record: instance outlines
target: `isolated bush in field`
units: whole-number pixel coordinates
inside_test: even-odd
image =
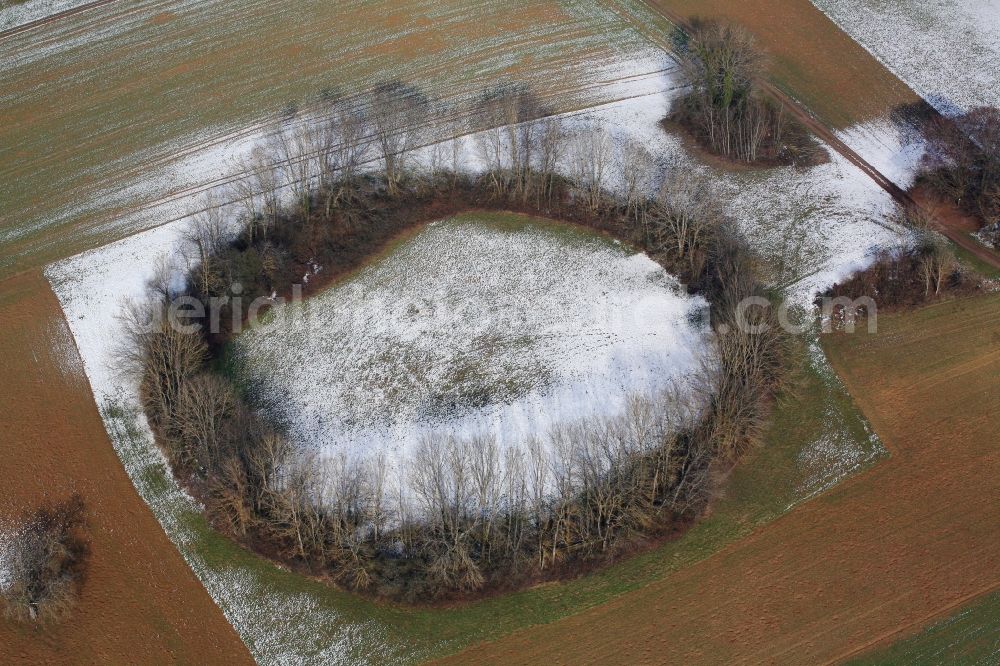
[[[20,621],[36,621],[45,622],[65,619],[72,611],[85,576],[89,551],[89,541],[86,531],[85,505],[81,497],[75,494],[65,501],[57,504],[47,504],[24,516],[4,554],[5,579],[0,582],[0,592],[6,617]]]
[[[919,179],[940,195],[957,203],[962,209],[976,216],[986,225],[993,224],[1000,220],[1000,108],[980,107],[954,118],[938,116],[931,121],[926,130],[928,146],[922,161],[922,169]]]

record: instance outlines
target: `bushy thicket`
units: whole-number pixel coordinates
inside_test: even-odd
[[[15,620],[47,622],[63,620],[72,612],[85,576],[90,549],[84,503],[80,495],[75,494],[61,503],[48,503],[21,517],[9,543],[4,544],[3,562],[4,574],[0,584],[0,595],[6,616]]]
[[[787,114],[779,103],[761,91],[758,79],[764,74],[764,59],[748,31],[738,25],[711,21],[696,21],[692,30],[681,42],[681,67],[685,81],[691,88],[691,92],[677,100],[670,118],[690,130],[698,141],[712,152],[745,163],[810,165],[822,159],[822,150],[803,125]]]
[[[735,318],[736,305],[747,297],[765,295],[754,276],[754,258],[723,217],[707,183],[690,174],[674,173],[651,198],[652,160],[639,145],[615,146],[601,127],[568,132],[557,118],[546,117],[527,91],[509,88],[485,92],[474,114],[487,126],[474,147],[486,172],[473,178],[459,161],[455,140],[430,147],[429,166],[411,162],[416,139],[373,141],[363,149],[360,137],[380,134],[375,121],[359,109],[332,108],[319,129],[313,123],[275,140],[276,149],[255,155],[236,237],[227,234],[222,216],[210,209],[193,224],[189,241],[200,257],[190,272],[186,295],[205,303],[239,280],[245,297],[286,293],[309,271],[308,292],[357,265],[404,229],[467,208],[523,211],[588,225],[640,246],[716,304],[712,322],[719,332],[719,364],[705,369],[703,401],[676,392],[633,398],[626,413],[616,419],[588,419],[518,443],[440,438],[423,442],[408,462],[405,480],[394,479],[384,458],[318,460],[302,452],[249,404],[217,369],[226,327],[216,336],[179,334],[165,316],[152,329],[141,325],[174,294],[165,278],[152,285],[157,299],[129,311],[131,338],[125,357],[140,379],[145,411],[179,478],[204,502],[214,523],[258,552],[356,589],[416,602],[571,573],[694,520],[709,500],[711,465],[732,463],[760,434],[769,401],[779,382],[784,340],[776,325],[761,332],[742,330]],[[379,89],[407,92],[395,129],[432,124],[425,99],[398,85]],[[393,176],[358,169],[368,150],[384,165],[392,150]],[[274,188],[285,180],[291,189],[290,203],[279,204]],[[763,310],[750,315],[755,322],[772,316]],[[614,183],[611,168],[616,159],[620,167]],[[377,103],[388,106],[394,98],[383,95]],[[567,164],[571,178],[556,168]]]
[[[978,282],[974,275],[968,274],[958,262],[947,239],[934,229],[934,220],[925,210],[912,206],[900,213],[899,222],[913,233],[913,243],[903,250],[882,250],[870,267],[853,275],[847,280],[834,286],[819,297],[845,297],[852,300],[869,296],[881,307],[898,307],[919,305],[945,296],[974,290]]]
[[[957,204],[965,211],[979,218],[985,226],[992,228],[1000,222],[1000,108],[980,107],[956,117],[935,116],[927,125],[925,131],[928,141],[928,146],[922,161],[918,182],[927,185],[934,192]],[[993,241],[996,247],[998,238]]]

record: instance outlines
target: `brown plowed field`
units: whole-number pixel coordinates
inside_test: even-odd
[[[92,535],[92,562],[79,605],[70,621],[42,632],[0,619],[0,664],[109,663],[250,663],[249,655],[225,617],[200,584],[135,491],[109,442],[85,377],[83,367],[55,296],[40,273],[31,271],[0,283],[0,422],[0,521],[6,522],[44,498],[61,499],[78,490],[88,504]]]
[[[560,621],[520,632],[496,643],[478,646],[450,660],[454,663],[822,663],[839,660],[916,631],[940,615],[1000,585],[1000,314],[1000,296],[989,295],[881,317],[877,335],[829,336],[824,345],[836,369],[892,454],[890,459],[828,492],[707,560],[610,603]]]

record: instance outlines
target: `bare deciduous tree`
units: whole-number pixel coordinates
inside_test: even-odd
[[[207,348],[201,336],[186,332],[171,315],[165,303],[157,302],[127,302],[121,316],[125,337],[118,350],[120,366],[140,382],[140,394],[147,413],[156,424],[172,423],[183,384],[197,373],[207,356]]]
[[[607,131],[601,126],[592,126],[576,132],[570,140],[570,168],[579,194],[590,210],[597,211],[603,204],[607,178],[613,153],[613,143]]]
[[[420,130],[426,118],[428,107],[428,101],[418,89],[397,81],[379,84],[372,93],[370,115],[374,139],[383,162],[387,187],[390,194],[395,194],[405,173],[410,152],[420,144],[421,134]]]
[[[626,214],[635,216],[641,220],[644,213],[644,203],[648,199],[649,191],[652,187],[652,179],[654,171],[654,161],[652,156],[642,143],[633,138],[629,138],[623,145],[621,157],[621,175],[626,207]]]
[[[687,258],[694,275],[700,273],[701,267],[698,262],[704,262],[704,251],[715,228],[722,224],[724,217],[721,200],[708,178],[699,172],[691,169],[677,166],[668,171],[657,196],[655,209],[650,216],[650,224],[654,247],[661,251],[670,251],[678,258]]]
[[[201,470],[216,469],[232,454],[225,445],[227,435],[238,408],[237,398],[229,384],[215,375],[199,374],[183,382],[180,389],[173,420],[178,436],[184,443],[184,450],[192,459],[188,463]]]
[[[200,205],[200,209],[192,214],[190,222],[184,234],[185,241],[193,251],[198,283],[199,293],[205,296],[215,294],[221,287],[221,277],[218,271],[217,258],[226,245],[228,236],[224,208],[214,191],[210,191],[204,197]]]

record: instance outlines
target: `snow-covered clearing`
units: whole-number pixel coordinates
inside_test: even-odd
[[[186,222],[179,220],[48,266],[46,274],[62,304],[111,439],[139,492],[260,663],[281,663],[310,661],[343,662],[370,659],[399,648],[376,623],[346,618],[329,609],[288,619],[289,604],[306,603],[255,572],[205,562],[189,524],[199,507],[175,485],[136,405],[136,388],[116,372],[115,350],[121,327],[114,317],[125,297],[140,297],[159,256],[177,254]],[[621,101],[566,115],[570,127],[600,122],[618,143],[630,137],[642,142],[656,158],[661,169],[702,170],[710,175],[753,244],[768,258],[775,280],[800,304],[807,305],[817,291],[866,264],[877,249],[904,241],[901,232],[885,221],[894,208],[891,198],[855,167],[833,154],[830,163],[807,169],[725,172],[702,166],[677,137],[665,134],[658,123],[669,109],[669,93],[675,86],[660,54],[658,60],[622,64],[622,70],[635,72]],[[667,345],[659,348],[678,357],[658,357],[650,351],[657,336],[688,336],[690,350],[697,349],[697,330],[684,330],[680,315],[693,303],[669,293],[669,279],[643,259],[608,246],[577,249],[576,259],[552,245],[543,232],[532,232],[531,243],[481,230],[456,239],[493,271],[482,272],[483,284],[461,285],[464,289],[502,299],[511,294],[489,294],[490,280],[526,280],[526,276],[497,274],[498,263],[469,239],[526,263],[564,265],[578,276],[602,265],[606,276],[585,275],[577,291],[564,289],[561,302],[554,294],[534,294],[547,307],[574,314],[578,323],[592,321],[580,306],[590,299],[620,307],[648,293],[669,322],[646,328],[646,338],[621,326],[596,329],[607,341],[587,363],[582,352],[561,358],[557,352],[574,352],[565,341],[530,340],[532,353],[511,362],[509,375],[532,380],[512,383],[511,404],[520,403],[517,429],[530,427],[531,400],[558,397],[567,416],[616,398],[631,383],[649,381],[650,365],[633,377],[625,371],[647,361],[676,369],[690,368],[696,356]],[[416,327],[432,324],[420,302],[422,282],[405,280],[390,264],[372,266],[366,280],[382,272],[402,293],[379,284],[395,318],[373,320],[387,350],[394,338],[426,368],[435,367],[437,385],[447,387],[445,375],[454,365],[437,366],[449,357]],[[202,155],[190,163],[202,174],[224,175],[247,144],[240,138],[238,151]],[[872,137],[886,164],[909,164],[901,143],[872,127],[859,136]],[[377,305],[360,302],[360,289],[346,287],[328,292],[361,309],[336,326],[357,326],[377,311]],[[320,380],[314,358],[294,370],[327,391],[323,399],[351,401],[347,386]],[[815,479],[832,479],[858,459],[849,443],[840,442],[829,472],[807,463]],[[449,281],[422,268],[425,281],[436,289],[421,296],[441,306],[447,299]],[[353,432],[388,433],[407,421],[396,415],[355,427]],[[506,299],[514,311],[546,314],[536,325],[559,324],[549,313]],[[473,342],[450,331],[441,339],[468,353]],[[186,202],[174,201],[174,210],[148,213],[164,222],[182,213]],[[390,366],[370,365],[367,386],[375,386]],[[363,367],[365,355],[327,361]],[[442,241],[441,224],[419,242]],[[418,400],[403,401],[411,418],[420,412]],[[317,418],[320,399],[300,412]],[[581,332],[574,339],[593,351],[586,335]],[[559,274],[537,274],[537,279],[551,283]],[[802,491],[809,494],[826,484],[819,480]],[[499,408],[477,424],[489,423],[504,410]],[[618,376],[598,377],[600,368],[612,369]],[[616,334],[627,344],[619,348],[609,341]],[[643,351],[616,357],[614,349]],[[487,383],[496,379],[496,367],[486,374]],[[574,377],[586,379],[577,385],[566,382]],[[578,387],[560,394],[558,386]],[[831,450],[816,442],[817,453]],[[466,415],[465,426],[478,425]],[[417,312],[405,307],[410,300]]]
[[[411,450],[424,438],[493,436],[502,446],[519,446],[558,427],[587,418],[609,418],[624,413],[629,395],[653,396],[685,381],[711,360],[706,301],[688,296],[658,264],[602,237],[567,227],[549,228],[533,221],[509,230],[510,216],[468,214],[430,225],[386,257],[348,280],[302,303],[280,306],[272,319],[238,336],[233,354],[254,390],[289,427],[292,442],[354,459],[383,452],[392,466],[402,470]]]
[[[983,105],[1000,106],[1000,0],[811,0],[814,4],[893,72],[941,112],[950,115]]]

